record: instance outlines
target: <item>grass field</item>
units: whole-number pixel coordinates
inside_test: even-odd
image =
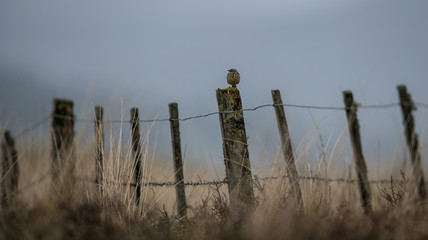
[[[105,182],[103,195],[99,194],[93,180],[95,176],[94,147],[92,142],[76,148],[76,175],[79,179],[71,183],[54,183],[49,174],[44,180],[19,193],[12,204],[0,212],[0,239],[424,239],[428,238],[428,220],[426,203],[417,202],[414,183],[406,179],[411,179],[411,168],[404,171],[397,169],[377,175],[371,171],[370,179],[389,179],[393,174],[395,180],[406,180],[403,184],[396,183],[371,185],[374,212],[366,216],[361,206],[357,183],[300,180],[304,204],[303,211],[298,212],[290,194],[288,180],[280,179],[273,179],[254,181],[256,204],[245,208],[241,211],[230,207],[226,185],[198,186],[186,188],[186,196],[189,207],[187,219],[179,219],[175,210],[175,189],[171,187],[144,187],[141,206],[135,206],[133,188],[119,183],[132,182],[132,156],[128,140],[123,144],[111,142],[110,147],[106,151],[105,170],[104,174]],[[18,141],[20,171],[20,189],[48,173],[51,162],[49,139],[34,137]],[[355,175],[352,165],[344,169],[325,159],[321,153],[319,160],[299,159],[299,175],[329,178],[342,177],[352,179]],[[173,181],[172,163],[163,157],[145,151],[143,159],[143,181]],[[260,177],[281,176],[285,171],[282,156],[279,151],[268,169],[253,169],[253,175]],[[192,165],[186,165],[185,170],[186,181],[213,180],[225,175],[212,171],[205,171],[202,176],[194,173],[201,169]]]

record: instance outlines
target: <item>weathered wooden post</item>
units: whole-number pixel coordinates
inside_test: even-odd
[[[74,147],[73,142],[75,134],[74,129],[74,123],[73,102],[68,100],[58,99],[54,99],[54,105],[52,117],[52,133],[51,131],[52,139],[52,176],[54,181],[58,181],[58,178],[63,174],[65,174],[64,178],[68,181],[73,181],[75,164]]]
[[[419,148],[418,135],[415,131],[415,123],[412,111],[416,110],[416,107],[412,99],[410,94],[408,93],[405,85],[398,85],[397,88],[399,96],[400,102],[403,118],[403,123],[405,127],[405,133],[407,144],[409,148],[413,169],[418,190],[418,196],[420,200],[425,200],[427,195],[425,185],[424,174],[422,164],[421,156],[418,149]]]
[[[141,194],[142,172],[141,174],[142,168],[142,150],[140,133],[138,108],[133,108],[130,110],[131,114],[131,130],[132,146],[134,161],[133,167],[135,186],[135,201],[137,206],[139,206]]]
[[[298,174],[296,166],[293,152],[293,148],[291,143],[290,136],[286,119],[282,100],[281,95],[279,90],[272,90],[272,97],[274,105],[278,127],[279,132],[282,145],[283,154],[287,169],[287,174],[289,177],[291,185],[291,190],[294,197],[295,202],[300,206],[299,209],[303,208],[302,195],[300,187],[298,180]]]
[[[15,142],[11,135],[9,131],[5,131],[3,135],[1,147],[2,147],[2,172],[0,184],[2,191],[1,201],[2,207],[6,207],[12,203],[16,193],[18,189],[19,171],[18,159],[17,152],[15,148]]]
[[[95,106],[94,113],[95,111],[95,126],[96,148],[96,160],[95,164],[96,170],[96,183],[101,194],[103,191],[103,178],[104,146],[104,138],[103,117],[103,108],[100,106]]]
[[[251,169],[248,148],[242,105],[239,89],[233,88],[217,89],[216,93],[218,105],[220,125],[223,141],[223,151],[226,173],[231,204],[235,208],[239,206],[243,203],[248,204],[252,204],[254,200]]]
[[[366,165],[362,149],[360,133],[360,129],[359,122],[357,116],[357,112],[358,104],[354,102],[353,95],[351,91],[344,91],[343,94],[344,101],[348,122],[348,126],[353,150],[354,160],[356,167],[356,171],[358,178],[358,182],[360,190],[361,198],[363,207],[366,214],[372,212],[371,197],[371,193],[370,186],[368,180],[368,174]]]
[[[180,218],[184,218],[187,213],[187,208],[185,192],[184,178],[182,158],[181,147],[181,143],[179,125],[178,103],[170,103],[169,106],[170,121],[170,125],[172,145],[172,151],[175,175],[177,206],[177,211],[180,217]]]

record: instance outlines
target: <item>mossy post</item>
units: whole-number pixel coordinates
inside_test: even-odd
[[[141,196],[142,170],[142,151],[140,131],[139,122],[139,115],[138,108],[133,108],[130,110],[131,116],[131,128],[132,148],[133,156],[134,160],[133,167],[135,186],[135,202],[138,207],[139,205]]]
[[[75,159],[74,140],[75,133],[74,130],[74,123],[73,102],[69,100],[58,99],[54,99],[54,105],[52,117],[52,130],[51,134],[52,138],[52,177],[54,182],[58,182],[60,176],[65,181],[70,182],[74,182]]]
[[[358,181],[361,197],[363,207],[366,214],[370,213],[372,211],[371,198],[371,193],[370,186],[368,180],[368,173],[362,149],[360,133],[360,128],[357,113],[358,104],[354,102],[353,95],[351,91],[344,91],[343,95],[348,125],[353,151],[354,159]]]
[[[272,90],[272,97],[274,105],[278,127],[279,132],[280,136],[284,159],[286,163],[287,174],[289,177],[291,185],[291,191],[294,197],[295,202],[299,205],[299,210],[301,210],[303,206],[301,189],[298,180],[298,174],[294,157],[292,144],[291,143],[290,135],[285,114],[280,92],[279,90]]]
[[[227,88],[225,89],[217,89],[216,93],[218,105],[220,125],[223,141],[223,152],[230,199],[232,207],[239,207],[242,203],[247,204],[253,204],[254,200],[251,168],[248,150],[247,137],[245,129],[244,117],[242,110],[242,104],[239,90],[235,88]]]
[[[172,151],[174,167],[175,175],[175,182],[177,205],[177,211],[180,217],[180,218],[184,218],[187,213],[187,208],[185,192],[184,178],[182,157],[181,148],[181,143],[179,125],[178,103],[170,103],[169,106],[170,121],[170,125],[172,145]]]
[[[410,94],[408,93],[405,85],[398,85],[397,88],[399,96],[400,102],[403,118],[403,122],[405,129],[405,133],[407,144],[409,148],[414,173],[417,186],[418,196],[420,200],[425,200],[427,195],[426,190],[423,170],[422,166],[422,162],[420,153],[418,149],[419,148],[418,135],[415,131],[415,123],[412,111],[416,110],[416,107],[412,99]]]
[[[19,171],[18,159],[17,152],[15,148],[15,142],[11,135],[9,131],[5,131],[2,137],[2,142],[1,146],[2,150],[2,172],[0,184],[1,188],[1,203],[2,207],[6,207],[12,203],[16,193],[18,189]]]
[[[104,146],[104,138],[103,117],[103,108],[100,106],[95,106],[94,110],[95,116],[95,127],[96,153],[95,151],[96,157],[95,161],[96,173],[96,184],[98,187],[100,193],[104,192],[103,191],[103,178]]]

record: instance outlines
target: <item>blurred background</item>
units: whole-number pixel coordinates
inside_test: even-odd
[[[93,105],[102,105],[105,109],[105,120],[118,119],[129,119],[129,107],[139,107],[141,119],[168,118],[168,102],[179,102],[180,118],[217,111],[215,89],[227,87],[226,79],[227,69],[237,68],[241,75],[240,91],[245,109],[271,103],[271,89],[280,89],[284,103],[323,106],[343,107],[342,90],[353,90],[355,100],[364,105],[398,102],[396,84],[406,84],[414,99],[421,102],[428,102],[428,2],[423,0],[406,1],[390,0],[369,1],[315,0],[260,1],[236,0],[201,1],[181,0],[108,1],[95,0],[55,1],[51,0],[29,1],[0,1],[0,127],[17,132],[51,113],[53,97],[74,100],[76,116],[81,119],[93,119]],[[299,156],[305,153],[307,159],[320,159],[320,135],[323,139],[329,156],[338,153],[335,158],[338,163],[352,164],[352,153],[349,148],[345,112],[285,108],[293,143]],[[364,152],[369,163],[401,164],[407,153],[400,109],[396,107],[382,110],[361,110],[359,114]],[[185,153],[185,162],[198,162],[223,166],[222,145],[218,115],[181,123],[182,147]],[[273,108],[264,108],[257,111],[245,113],[251,161],[256,165],[270,164],[280,145]],[[150,133],[150,146],[160,153],[171,154],[169,122],[145,124],[142,131]],[[427,110],[419,109],[416,114],[417,130],[421,134],[424,156],[427,148]],[[93,123],[76,123],[82,145],[93,132]],[[106,126],[106,134],[117,137],[121,128],[120,124]],[[126,141],[130,126],[125,123],[122,127]],[[49,123],[40,131],[48,137]],[[334,147],[336,141],[342,145],[343,151]]]

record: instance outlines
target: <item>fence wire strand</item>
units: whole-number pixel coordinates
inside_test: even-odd
[[[213,115],[233,113],[242,112],[246,112],[255,111],[262,108],[282,106],[285,107],[305,109],[324,110],[336,110],[343,111],[347,109],[346,107],[321,106],[307,105],[285,104],[263,104],[265,105],[260,105],[253,108],[249,108],[235,111],[220,111],[199,115],[176,119],[165,118],[157,119],[149,119],[139,120],[139,122],[144,123],[156,122],[177,121],[186,121],[194,119],[203,118],[208,117]],[[35,123],[20,131],[16,135],[17,138],[22,137],[26,135],[44,124],[49,121],[50,118],[62,119],[67,120],[73,120],[77,122],[90,123],[95,123],[95,120],[86,119],[82,119],[70,116],[61,115],[57,114],[50,114],[38,122]],[[362,105],[356,107],[359,109],[386,109],[400,106],[400,103],[394,101],[394,103],[371,105]],[[130,123],[132,120],[107,120],[103,123]],[[415,101],[414,104],[419,107],[426,109],[428,109],[428,103],[419,102]]]
[[[144,182],[139,185],[145,187],[174,187],[177,185],[182,184],[185,186],[200,186],[221,185],[228,184],[232,182],[241,182],[239,181],[248,182],[268,181],[275,180],[286,180],[292,178],[289,176],[281,176],[261,177],[254,176],[256,177],[250,179],[236,180],[230,180],[226,179],[220,180],[213,180],[209,181],[205,180],[197,181],[187,181],[180,183],[170,181],[164,182]],[[312,176],[300,176],[294,179],[301,181],[319,181],[332,183],[333,182],[351,184],[359,183],[360,181],[356,179],[336,178],[327,178]],[[383,179],[379,180],[371,180],[367,182],[370,184],[404,184],[412,181],[404,180],[396,180],[390,179],[388,180]],[[118,181],[104,180],[105,184],[121,185],[126,186],[135,187],[138,185],[135,183],[119,182]],[[96,183],[96,181],[92,179],[86,178],[76,178],[77,180],[87,182]]]
[[[42,175],[42,176],[31,182],[25,186],[19,189],[14,193],[12,194],[17,194],[17,195],[22,193],[36,186],[41,183],[50,175],[50,171],[48,171],[48,172]]]
[[[52,115],[49,115],[47,116],[38,122],[35,123],[20,131],[16,134],[16,137],[19,138],[24,136],[28,134],[33,131],[39,127],[40,127],[50,120],[51,116]]]
[[[426,109],[428,109],[428,104],[426,103],[418,102],[416,101],[414,102],[416,106]]]
[[[144,182],[139,186],[144,187],[174,187],[177,185],[182,184],[187,187],[206,186],[218,186],[231,183],[232,182],[238,182],[240,181],[255,182],[277,180],[282,180],[291,179],[291,176],[281,176],[261,177],[253,176],[255,177],[250,179],[236,180],[230,180],[226,179],[220,180],[213,180],[187,181],[183,183],[171,182],[172,181],[162,182]],[[327,178],[312,176],[300,176],[294,179],[301,181],[321,181],[330,183],[334,182],[350,184],[358,183],[360,181],[356,179],[334,178]],[[14,194],[18,195],[36,186],[41,183],[50,175],[51,171],[48,171],[40,177],[21,188],[17,190]],[[367,183],[374,184],[404,184],[412,181],[407,180],[395,180],[392,179],[388,180],[372,180]],[[102,184],[109,184],[135,187],[138,185],[135,183],[131,183],[114,181],[110,180],[104,180]],[[86,182],[97,184],[95,180],[88,178],[79,177],[75,177],[76,180]]]
[[[285,104],[263,104],[265,105],[260,105],[253,108],[248,108],[240,110],[234,111],[220,111],[212,112],[200,115],[192,116],[184,118],[174,119],[169,118],[149,119],[139,120],[140,123],[160,122],[175,121],[182,121],[182,122],[195,119],[208,117],[213,115],[224,114],[236,113],[241,112],[248,112],[255,111],[262,108],[271,107],[283,106],[284,107],[305,109],[322,110],[332,110],[343,111],[348,109],[345,107],[323,106],[307,105]],[[383,104],[363,105],[355,106],[355,108],[360,109],[386,109],[390,108],[399,107],[401,103],[395,102],[391,103]],[[60,115],[55,114],[51,116],[58,119],[73,120],[79,122],[94,123],[96,120],[82,119],[68,116]],[[131,123],[131,120],[104,120],[103,123]],[[423,108],[428,109],[428,104],[420,102],[415,102],[415,105]]]

